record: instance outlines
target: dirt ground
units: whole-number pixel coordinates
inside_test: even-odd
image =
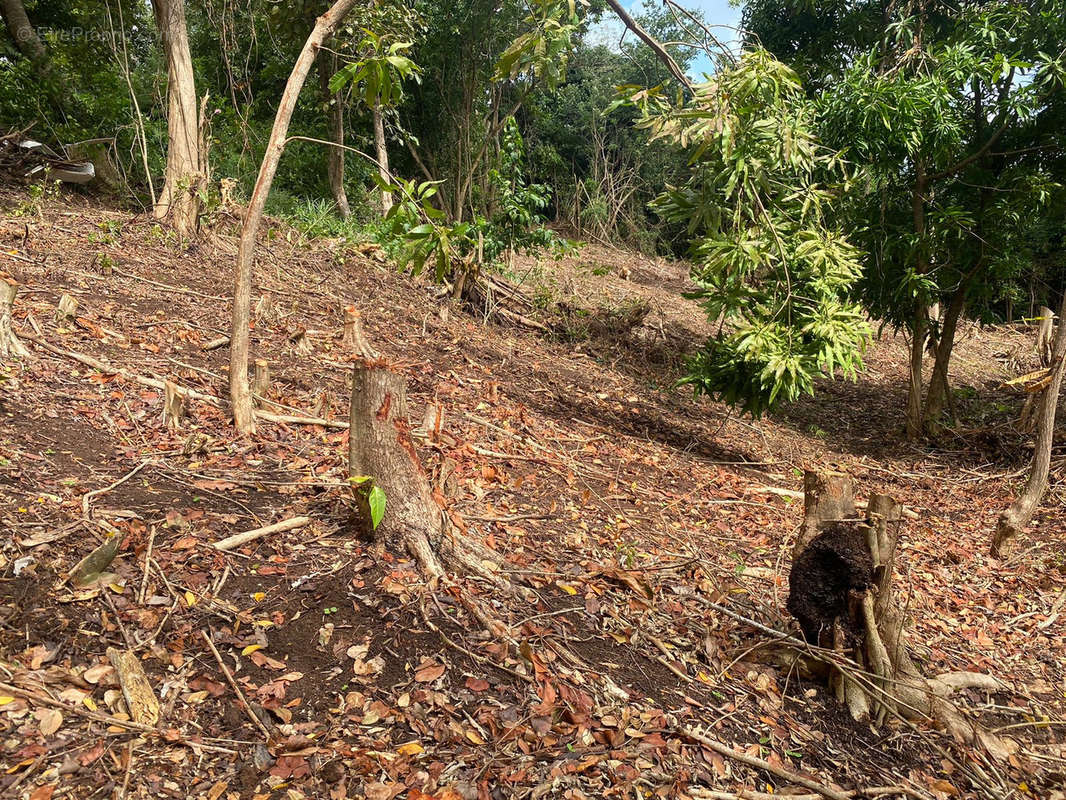
[[[689,285],[684,266],[589,245],[560,262],[519,258],[511,275],[532,298],[538,328],[482,320],[392,267],[374,247],[311,240],[275,222],[260,245],[254,298],[270,293],[277,312],[254,325],[253,355],[270,361],[274,411],[346,419],[348,369],[341,334],[344,306],[358,307],[372,345],[407,375],[414,426],[430,401],[445,410],[441,440],[422,439],[420,455],[455,524],[501,553],[508,574],[536,595],[535,603],[517,604],[475,579],[428,586],[404,553],[379,553],[355,535],[343,427],[263,423],[254,439],[237,438],[222,408],[194,400],[177,431],[164,425],[162,392],[118,375],[118,368],[224,399],[228,351],[203,345],[227,333],[234,221],[222,219],[197,243],[181,243],[150,218],[72,196],[36,203],[17,190],[0,190],[0,266],[21,284],[14,319],[33,355],[0,370],[0,796],[46,800],[50,797],[371,798],[711,797],[706,791],[795,793],[788,782],[676,734],[690,724],[743,753],[844,789],[903,786],[888,797],[1060,797],[1066,771],[1066,608],[1066,459],[1056,451],[1053,491],[1008,561],[988,556],[990,531],[1023,477],[1030,443],[1013,425],[1022,399],[997,387],[1030,366],[1032,330],[970,326],[961,331],[953,375],[961,424],[938,442],[910,443],[902,438],[906,342],[887,330],[870,350],[860,382],[821,381],[816,395],[756,422],[674,387],[685,357],[711,330],[697,305],[679,295]],[[790,543],[801,517],[802,471],[833,466],[854,474],[861,494],[891,493],[913,510],[899,560],[919,663],[929,675],[951,670],[987,671],[1003,681],[1001,692],[967,692],[974,719],[1017,740],[1018,752],[996,764],[929,729],[890,722],[878,730],[854,723],[823,688],[772,664],[772,637],[743,619],[780,631],[798,630],[785,610]],[[163,708],[158,731],[132,731],[107,648],[135,651]],[[78,588],[65,578],[71,568],[115,531],[123,537],[119,554],[97,586]],[[223,554],[212,542],[295,515],[310,516],[311,524]],[[513,647],[485,634],[464,610],[463,592],[492,607],[516,635]],[[72,352],[99,358],[115,370],[96,370],[69,357]],[[74,318],[55,314],[64,293],[78,301]],[[293,345],[302,330],[311,351]]]

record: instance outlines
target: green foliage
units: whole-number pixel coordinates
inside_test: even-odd
[[[408,79],[421,80],[420,67],[404,54],[412,47],[412,42],[394,42],[386,45],[382,37],[364,28],[364,37],[358,49],[366,53],[364,57],[347,64],[330,79],[329,89],[336,93],[348,85],[368,108],[395,106],[403,99],[403,81]]]
[[[796,74],[762,50],[750,50],[736,64],[694,88],[692,99],[681,109],[672,108],[659,90],[630,89],[629,100],[642,109],[641,125],[660,137],[669,137],[689,150],[690,174],[683,184],[666,190],[653,205],[667,220],[685,225],[691,237],[697,293],[711,320],[720,323],[719,332],[692,361],[685,384],[756,416],[780,402],[811,392],[818,374],[855,376],[870,332],[860,309],[848,296],[861,271],[859,252],[826,216],[835,199],[836,187],[828,181],[841,177],[836,157],[817,143],[812,126],[812,114]]]
[[[565,79],[568,57],[574,36],[579,32],[579,21],[576,0],[568,0],[565,5],[557,0],[532,0],[529,16],[524,21],[531,29],[519,35],[500,57],[496,65],[495,80],[514,80],[524,73],[531,73],[535,80],[542,81],[550,89],[554,89]],[[582,5],[587,6],[587,0],[582,0]]]
[[[365,506],[365,510],[368,515],[372,530],[376,530],[384,518],[386,507],[386,493],[375,482],[372,476],[354,476],[348,479],[357,496]]]

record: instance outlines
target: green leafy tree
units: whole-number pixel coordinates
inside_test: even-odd
[[[661,194],[654,207],[669,220],[685,224],[692,240],[693,276],[701,288],[696,294],[720,331],[691,362],[691,374],[684,380],[695,389],[757,416],[778,403],[813,391],[815,376],[838,371],[854,378],[869,332],[861,311],[847,296],[861,273],[860,252],[828,222],[839,171],[834,154],[819,146],[813,132],[813,116],[795,73],[762,50],[751,50],[708,82],[694,86],[690,101],[680,110],[667,104],[659,91],[639,90],[630,98],[644,109],[643,125],[689,149],[690,174],[685,182]]]

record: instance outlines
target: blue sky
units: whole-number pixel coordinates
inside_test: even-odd
[[[727,0],[679,0],[679,4],[694,11],[699,11],[710,26],[720,25],[734,28],[739,24],[741,9],[733,5]],[[609,9],[604,16],[605,22],[590,32],[590,39],[615,47],[623,30],[621,23],[611,19]],[[710,64],[706,56],[701,55],[694,63],[690,71],[695,76],[710,68]],[[721,35],[722,40],[731,40],[735,38],[735,31],[725,29],[715,30],[712,26],[712,31]],[[626,4],[631,13],[639,13],[642,3],[638,0]],[[644,0],[651,3],[656,0]],[[627,33],[627,38],[633,35]]]

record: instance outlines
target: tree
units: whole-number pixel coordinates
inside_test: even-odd
[[[403,81],[409,79],[420,80],[420,68],[405,53],[413,45],[406,41],[386,43],[384,37],[364,28],[365,35],[358,48],[362,56],[346,65],[329,81],[330,90],[338,93],[347,86],[372,113],[376,157],[381,181],[385,184],[392,183],[384,126],[384,110],[398,104],[403,96]],[[381,194],[382,213],[387,216],[392,206],[391,193],[383,190]]]
[[[186,21],[184,0],[152,0],[157,26],[165,49],[168,71],[168,140],[165,180],[154,210],[156,218],[169,218],[178,232],[185,237],[198,231],[201,197],[209,178],[204,112],[206,96],[203,107],[198,106]]]
[[[1031,120],[1054,97],[1053,86],[1062,70],[1060,48],[1063,13],[1062,0],[1023,4],[992,2],[959,6],[938,2],[892,6],[837,0],[801,5],[782,0],[751,0],[744,15],[752,39],[772,44],[776,54],[801,68],[818,110],[817,135],[853,165],[852,191],[837,206],[840,224],[850,229],[863,254],[864,274],[859,296],[872,314],[911,334],[906,431],[911,438],[936,427],[950,398],[947,379],[956,325],[968,306],[971,314],[985,317],[1026,264],[1018,255],[1037,206],[1046,198],[1050,177],[1040,160],[1032,157],[1039,144]],[[928,393],[923,392],[923,363],[928,348],[937,353]],[[942,321],[931,318],[930,309],[939,302],[947,311]]]
[[[335,55],[320,57],[317,62],[320,88],[326,108],[327,124],[329,135],[329,140],[338,146],[329,147],[327,154],[327,171],[330,188],[337,210],[342,219],[348,219],[351,213],[344,182],[345,158],[344,144],[345,140],[345,92],[341,90],[335,91],[330,88],[330,80],[337,70],[337,59]]]
[[[231,324],[230,362],[229,381],[231,402],[235,426],[242,435],[256,432],[248,375],[251,292],[255,246],[267,199],[285,145],[289,125],[301,90],[320,47],[330,38],[355,4],[357,0],[337,0],[316,22],[294,65],[279,103],[274,122],[255,186],[244,217],[235,271],[235,285]]]
[[[1048,385],[1043,390],[1037,415],[1036,440],[1029,474],[1026,486],[1010,507],[1000,515],[992,540],[991,551],[993,556],[1000,557],[1005,553],[1008,542],[1015,537],[1028,525],[1047,489],[1054,438],[1056,418],[1063,378],[1066,373],[1066,293],[1064,293],[1058,316],[1058,323],[1050,360]]]
[[[0,0],[0,15],[2,15],[10,35],[19,51],[32,62],[40,74],[47,74],[50,67],[47,49],[37,33],[28,16],[22,0]]]
[[[693,87],[691,99],[681,108],[672,108],[656,90],[638,90],[631,98],[645,110],[641,124],[688,147],[690,172],[684,183],[661,194],[654,205],[666,219],[685,225],[692,241],[693,277],[700,287],[696,295],[720,331],[690,363],[690,375],[684,380],[699,394],[707,394],[757,416],[778,402],[813,392],[815,375],[840,371],[854,377],[869,333],[860,308],[847,298],[860,273],[859,252],[828,219],[834,200],[835,157],[815,140],[811,107],[805,102],[796,74],[762,50],[749,50],[734,65],[722,67],[713,79]]]

